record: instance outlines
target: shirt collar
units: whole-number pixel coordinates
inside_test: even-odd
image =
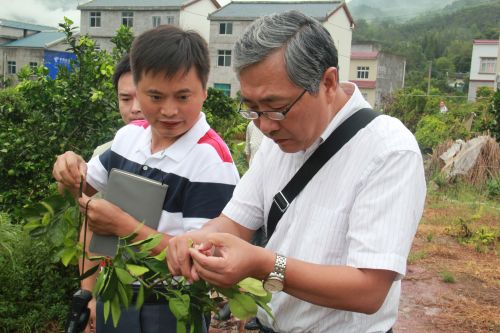
[[[335,129],[349,117],[354,113],[360,109],[365,108],[369,108],[371,107],[367,101],[364,98],[358,88],[354,83],[348,82],[341,82],[340,85],[346,94],[350,96],[349,100],[347,102],[339,111],[330,122],[326,128],[322,133],[317,141],[306,150],[306,154],[311,153],[316,150],[319,145],[324,142]]]
[[[210,128],[209,124],[206,122],[206,118],[203,112],[200,112],[200,115],[198,119],[191,129],[190,129],[180,137],[169,147],[152,155],[162,158],[166,156],[176,161],[181,161],[206,133]],[[138,150],[143,152],[147,156],[151,156],[151,140],[152,136],[151,131],[151,125],[146,130],[146,134],[138,145]]]

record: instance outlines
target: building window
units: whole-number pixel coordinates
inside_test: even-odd
[[[367,66],[357,66],[357,78],[360,79],[368,79],[369,75],[369,67]]]
[[[101,27],[101,12],[90,12],[90,27]]]
[[[29,67],[32,69],[36,69],[34,68],[38,67],[38,63],[36,62],[29,62]]]
[[[161,25],[161,17],[159,16],[153,16],[152,19],[153,28],[155,28]]]
[[[218,50],[218,66],[225,66],[223,67],[231,66],[231,50]]]
[[[132,12],[122,12],[122,25],[129,27],[133,27],[133,19],[134,13]]]
[[[8,64],[7,73],[10,74],[16,74],[16,61],[8,61],[7,64]]]
[[[231,84],[219,83],[214,83],[214,88],[222,91],[228,96],[230,96],[231,92]]]
[[[167,20],[167,24],[172,25],[175,23],[175,17],[171,15],[169,16],[167,16],[166,19]]]
[[[96,51],[100,51],[101,50],[101,46],[99,42],[95,41],[94,44],[94,48]]]
[[[224,35],[232,35],[233,23],[220,23],[219,28],[219,34]]]
[[[495,73],[496,71],[496,65],[497,59],[492,57],[481,57],[480,60],[480,68],[479,73]]]

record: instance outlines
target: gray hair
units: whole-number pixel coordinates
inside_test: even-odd
[[[297,11],[290,11],[282,13],[262,17],[253,22],[235,44],[233,67],[238,76],[243,69],[262,61],[277,50],[284,49],[284,59],[286,71],[291,82],[313,94],[319,92],[319,85],[326,69],[330,67],[338,67],[338,58],[337,51],[332,38],[328,31],[316,20]]]

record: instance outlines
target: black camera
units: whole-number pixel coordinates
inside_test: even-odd
[[[73,295],[71,307],[65,332],[68,333],[79,333],[83,331],[87,325],[89,319],[90,313],[90,309],[88,308],[88,304],[92,298],[92,293],[89,291],[84,289],[80,289]]]

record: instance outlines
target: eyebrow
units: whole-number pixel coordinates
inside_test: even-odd
[[[146,90],[147,93],[157,94],[160,95],[164,95],[164,93],[163,92],[153,88],[151,89]],[[192,92],[191,89],[187,88],[185,88],[174,92],[174,94],[188,93]]]
[[[273,95],[269,95],[259,100],[258,102],[265,103],[288,100],[288,97]],[[251,102],[255,102],[243,96],[241,98],[241,102],[246,103]]]

